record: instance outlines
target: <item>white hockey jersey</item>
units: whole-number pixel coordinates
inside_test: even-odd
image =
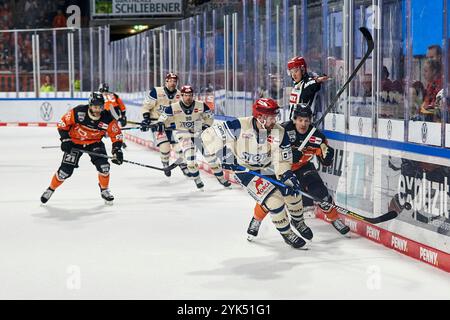
[[[158,121],[163,122],[168,127],[180,130],[180,132],[186,132],[193,133],[201,131],[204,126],[211,126],[214,121],[214,116],[210,109],[204,102],[198,101],[194,101],[192,106],[188,107],[185,106],[181,100],[169,106],[165,107],[158,120]]]
[[[210,154],[217,154],[220,150],[222,153],[224,148],[228,148],[234,155],[237,163],[251,170],[258,170],[266,168],[273,165],[273,169],[276,175],[280,176],[291,168],[292,160],[292,152],[288,137],[283,127],[277,123],[271,131],[257,129],[256,120],[252,117],[246,117],[234,120],[216,124],[206,130],[202,134],[202,139],[205,147]]]
[[[170,105],[175,102],[179,101],[181,95],[178,89],[172,92],[168,91],[167,87],[154,87],[144,99],[142,110],[142,113],[150,113],[150,118],[155,120],[159,118],[165,107]]]

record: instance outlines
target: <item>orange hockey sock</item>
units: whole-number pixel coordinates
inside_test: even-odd
[[[98,176],[99,184],[102,189],[104,189],[108,188],[109,184],[109,178],[110,178],[109,174],[107,175],[106,176],[99,173]]]
[[[58,188],[64,181],[63,179],[62,181],[58,179],[56,174],[54,174],[51,181],[50,186],[50,187],[52,190],[56,190],[56,188]]]
[[[254,208],[254,218],[259,221],[261,221],[265,218],[268,213],[260,204],[256,203],[255,207]]]
[[[334,208],[333,208],[328,212],[324,212],[327,219],[331,221],[334,221],[338,219],[339,217],[336,209]]]

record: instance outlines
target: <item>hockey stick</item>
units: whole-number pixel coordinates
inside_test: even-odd
[[[398,214],[396,211],[390,211],[380,216],[374,218],[370,217],[363,216],[342,207],[332,203],[323,200],[316,197],[305,192],[301,191],[300,193],[316,202],[320,205],[329,206],[336,209],[339,213],[347,215],[359,220],[367,222],[372,224],[376,224],[397,218]],[[249,170],[242,166],[238,166],[238,170],[249,173],[256,176],[260,177],[272,183],[273,184],[283,188],[290,188],[290,187],[275,179],[273,179],[255,171]]]
[[[330,112],[332,108],[336,103],[342,94],[347,88],[349,84],[354,78],[358,72],[364,64],[372,52],[374,48],[374,42],[371,34],[369,30],[364,27],[360,27],[359,29],[366,41],[367,45],[367,50],[365,54],[359,63],[350,75],[348,79],[337,93],[333,99],[323,113],[321,117],[317,121],[312,124],[313,127],[298,149],[301,151],[305,146],[311,137],[317,129],[317,127],[320,123],[324,121],[326,115]]]
[[[121,128],[121,131],[130,130],[142,129],[140,128],[142,127],[124,127],[126,128]]]
[[[183,160],[179,159],[167,167],[163,168],[153,166],[127,160],[124,159],[123,162],[140,166],[152,169],[163,171],[170,171],[172,170],[179,165],[182,161]],[[103,154],[98,153],[86,150],[78,149],[73,147],[72,151],[77,151],[91,155],[109,159],[114,159],[114,157]]]

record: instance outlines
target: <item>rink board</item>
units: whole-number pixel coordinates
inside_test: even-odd
[[[443,157],[438,157],[338,140],[330,139],[330,144],[336,149],[334,165],[319,170],[328,188],[335,198],[336,203],[356,212],[369,216],[375,216],[390,210],[389,205],[395,195],[401,193],[401,202],[410,202],[412,206],[411,210],[403,210],[397,219],[375,226],[347,217],[343,217],[346,224],[355,232],[371,240],[444,270],[450,273],[450,222],[448,210],[449,204],[449,182],[429,175],[419,175],[418,172],[429,172],[433,175],[443,176],[450,171],[450,159]],[[76,105],[86,103],[86,100],[66,99],[0,99],[0,126],[10,125],[25,126],[53,126],[66,111]],[[148,134],[137,130],[126,132],[126,139],[156,150]],[[129,120],[140,121],[141,115],[140,104],[127,101],[127,113]],[[210,168],[204,163],[200,164],[201,169],[210,172]],[[233,177],[227,172],[226,177],[234,182]],[[402,168],[409,162],[411,168]],[[319,212],[318,216],[323,218]]]

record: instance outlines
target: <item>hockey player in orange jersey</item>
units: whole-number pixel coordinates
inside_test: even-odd
[[[113,158],[112,162],[118,165],[122,164],[123,160],[122,145],[122,134],[119,126],[117,122],[108,111],[104,110],[104,99],[102,94],[98,92],[93,92],[90,96],[88,105],[80,105],[68,111],[62,118],[57,127],[60,136],[61,144],[61,149],[64,153],[60,167],[53,176],[50,185],[44,192],[41,197],[41,202],[46,203],[50,198],[54,192],[65,180],[71,176],[75,168],[78,168],[78,164],[83,152],[77,150],[84,150],[93,152],[107,156],[105,145],[101,140],[107,133],[112,142],[112,152]],[[109,189],[110,165],[107,158],[90,154],[91,162],[96,166],[98,173],[98,182],[100,189],[101,197],[110,205],[114,199]]]

